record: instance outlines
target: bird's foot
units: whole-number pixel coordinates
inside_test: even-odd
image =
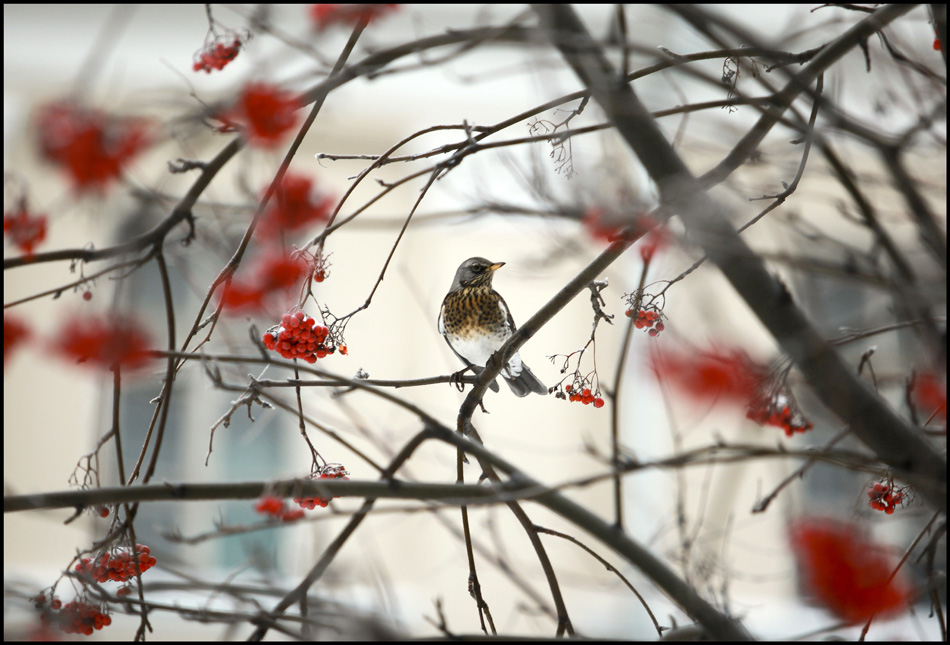
[[[460,392],[464,391],[464,386],[463,375],[468,371],[472,370],[472,366],[468,366],[452,374],[450,378],[450,383],[456,387]]]

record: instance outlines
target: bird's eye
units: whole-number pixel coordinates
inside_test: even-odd
[[[483,271],[485,267],[484,266],[479,264],[472,265],[472,269],[475,273],[479,273]]]

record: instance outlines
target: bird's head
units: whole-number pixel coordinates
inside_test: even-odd
[[[456,273],[452,288],[454,290],[463,287],[469,287],[486,285],[490,287],[494,271],[505,265],[505,262],[493,262],[481,257],[473,257],[463,262],[459,267]]]

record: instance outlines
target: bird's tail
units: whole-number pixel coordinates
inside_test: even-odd
[[[493,380],[489,387],[493,392],[499,392],[499,386],[497,380]],[[484,369],[484,367],[474,366],[476,365],[471,365],[473,372],[477,375],[481,373]],[[524,396],[523,394],[518,396]]]
[[[548,389],[533,373],[526,364],[522,364],[522,369],[520,373],[517,377],[508,377],[505,370],[502,371],[502,375],[514,394],[519,397],[523,397],[532,392],[543,395],[548,394]]]

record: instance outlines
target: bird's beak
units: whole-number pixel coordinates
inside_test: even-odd
[[[498,262],[500,263],[495,263],[491,265],[488,267],[490,271],[495,271],[500,268],[506,264],[505,262]]]

